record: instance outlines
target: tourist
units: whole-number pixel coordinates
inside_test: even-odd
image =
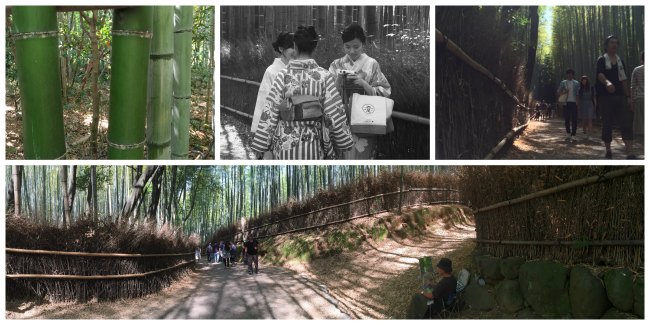
[[[212,242],[207,245],[206,252],[207,250],[207,258],[208,262],[212,262],[211,261],[213,250]]]
[[[633,70],[631,77],[631,97],[634,109],[634,117],[633,132],[635,137],[639,139],[643,139],[644,131],[644,52],[641,52],[640,56],[641,64]]]
[[[596,91],[598,95],[598,104],[602,118],[602,138],[606,150],[605,159],[612,159],[611,147],[613,128],[615,124],[619,125],[622,135],[622,139],[625,145],[625,152],[628,159],[635,159],[636,157],[632,154],[633,136],[632,124],[633,114],[631,107],[632,102],[625,63],[618,55],[619,39],[615,36],[610,36],[605,39],[604,46],[606,51],[597,61],[597,74]]]
[[[321,68],[313,58],[313,53],[318,43],[319,36],[313,26],[306,27],[300,26],[294,34],[294,47],[296,51],[296,58],[288,63],[286,68],[279,72],[267,97],[251,146],[258,159],[262,159],[266,151],[272,151],[274,159],[285,160],[316,159],[336,159],[335,151],[343,151],[351,149],[354,145],[346,117],[345,109],[338,91],[334,85],[335,80],[326,69]]]
[[[564,114],[566,134],[566,141],[575,141],[576,131],[577,127],[578,111],[579,107],[578,94],[580,86],[580,83],[573,78],[575,73],[573,69],[568,69],[566,72],[566,79],[561,82],[557,92],[562,97],[566,96],[566,99],[564,107]]]
[[[357,93],[374,96],[391,97],[391,86],[381,70],[378,62],[364,52],[364,46],[366,42],[365,32],[359,24],[353,23],[344,29],[341,36],[345,56],[332,62],[329,68],[330,73],[337,78],[336,85],[343,98],[343,102],[348,105],[347,112],[350,113],[351,97],[353,93]],[[355,145],[352,150],[343,153],[345,159],[358,160],[376,159],[378,135],[354,133],[353,138]],[[391,132],[392,122],[389,118],[387,128]]]
[[[586,140],[590,140],[590,135],[592,131],[593,124],[593,120],[595,104],[595,93],[589,79],[586,75],[582,75],[580,83],[579,98],[579,103],[580,109],[579,114],[583,130]]]
[[[230,267],[230,257],[231,259],[230,250],[230,242],[225,242],[222,246],[222,253],[225,267]]]
[[[251,240],[249,240],[246,244],[246,252],[248,256],[248,272],[249,274],[253,274],[253,272],[258,273],[258,256],[259,244],[256,238]],[[254,265],[254,270],[253,267],[253,263]]]
[[[293,47],[293,34],[286,32],[281,32],[278,36],[276,41],[271,44],[273,48],[280,56],[274,60],[272,64],[266,69],[259,89],[251,126],[251,132],[254,134],[265,106],[267,98],[277,75],[281,70],[285,69],[288,64],[295,56],[295,51]],[[272,153],[268,151],[264,153],[264,159],[272,159]]]
[[[237,252],[237,250],[235,242],[232,242],[230,248],[230,259],[231,257],[230,265],[233,266],[236,260]]]
[[[198,262],[200,260],[201,254],[201,250],[199,246],[198,245],[195,249],[195,260]]]

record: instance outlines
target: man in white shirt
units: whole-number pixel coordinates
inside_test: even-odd
[[[573,78],[575,73],[573,69],[568,69],[566,72],[566,79],[561,82],[558,91],[558,96],[566,95],[566,104],[564,110],[565,126],[567,135],[566,139],[573,142],[576,135],[578,115],[579,103],[577,99],[580,85],[578,81]]]

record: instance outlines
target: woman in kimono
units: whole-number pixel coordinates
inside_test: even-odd
[[[335,159],[335,151],[349,150],[353,145],[351,133],[346,118],[345,109],[335,84],[334,76],[318,65],[311,56],[317,45],[318,35],[313,26],[307,27],[300,26],[294,34],[294,46],[296,53],[296,59],[290,61],[286,68],[278,73],[268,94],[251,146],[256,153],[257,158],[261,159],[266,151],[272,151],[274,159],[290,160],[313,159]]]
[[[354,75],[348,75],[347,78],[353,79],[353,83],[359,90],[353,92],[361,92],[366,95],[377,96],[390,97],[391,91],[391,87],[388,81],[382,72],[377,61],[364,53],[364,46],[366,39],[365,33],[362,27],[357,24],[352,24],[345,29],[341,35],[345,56],[334,61],[330,66],[329,70],[331,74],[337,78],[337,87],[342,93],[342,87],[345,87],[344,83],[342,71],[353,71]],[[376,157],[377,136],[369,134],[352,134],[355,144],[354,148],[345,154],[345,159],[372,159]],[[389,121],[388,129],[390,130],[393,122]],[[344,102],[349,103],[350,98],[346,98]]]
[[[255,134],[265,103],[266,99],[271,88],[274,80],[278,73],[287,66],[287,65],[294,57],[295,52],[293,48],[293,34],[286,32],[282,32],[278,36],[276,41],[272,43],[273,49],[280,54],[280,57],[276,58],[272,64],[266,69],[259,89],[253,116],[251,128],[251,133]],[[272,159],[272,155],[270,151],[267,151],[264,155],[264,159]]]

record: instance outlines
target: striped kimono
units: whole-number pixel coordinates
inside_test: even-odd
[[[320,68],[313,59],[291,61],[286,68],[279,72],[268,95],[260,120],[251,145],[252,149],[257,152],[272,151],[274,159],[289,160],[335,159],[334,150],[348,150],[353,146],[353,142],[342,101],[338,91],[335,86],[334,76],[330,75],[327,70]],[[286,121],[280,119],[279,106],[284,104],[294,95],[309,95],[320,98],[323,109],[323,119],[314,121]]]
[[[340,70],[351,70],[357,72],[372,88],[373,92],[366,95],[390,97],[391,93],[391,86],[381,70],[378,62],[364,53],[354,62],[347,55],[334,61],[330,66],[329,71],[336,78]],[[348,151],[345,155],[345,159],[360,160],[366,160],[375,158],[377,150],[377,136],[366,134],[353,134],[353,139],[355,144],[353,150]]]

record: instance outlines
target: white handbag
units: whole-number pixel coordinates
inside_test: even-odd
[[[371,96],[354,93],[352,97],[351,106],[350,128],[353,133],[378,134],[387,134],[387,120],[391,117],[394,101],[391,99],[379,96]]]

